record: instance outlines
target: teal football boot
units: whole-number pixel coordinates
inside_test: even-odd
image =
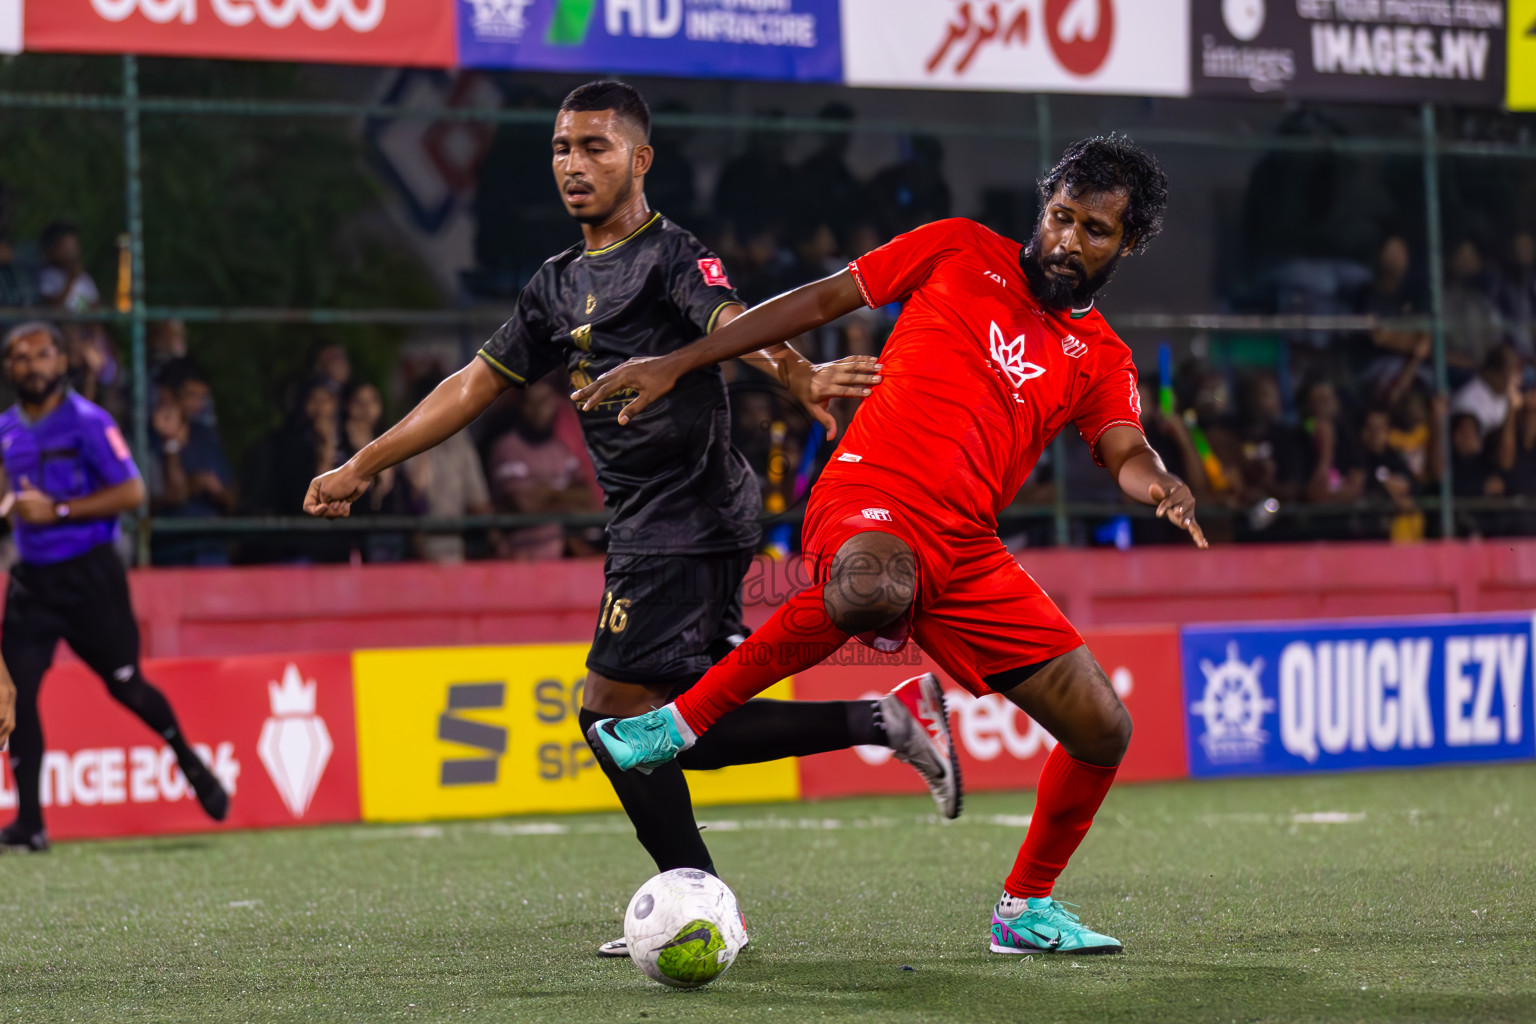
[[[1080,923],[1078,916],[1065,908],[1072,904],[1064,904],[1050,897],[1024,899],[1025,907],[1015,916],[1003,917],[1003,902],[993,909],[990,950],[995,953],[1016,954],[1043,953],[1114,954],[1122,952],[1122,944],[1116,939],[1093,931]],[[1006,899],[1006,903],[1017,904],[1018,900]]]
[[[671,761],[696,742],[697,736],[669,703],[661,708],[635,717],[620,719],[608,718],[594,723],[587,731],[587,738],[598,758],[622,771],[635,770],[647,775],[654,768]]]

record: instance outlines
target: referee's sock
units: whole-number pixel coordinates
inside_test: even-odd
[[[755,699],[725,714],[690,748],[679,755],[677,761],[684,769],[705,770],[839,750],[858,745],[889,745],[876,701],[787,701]]]
[[[655,862],[658,872],[679,868],[694,868],[716,874],[708,849],[700,835],[694,815],[687,783],[680,765],[675,761],[654,768],[649,775],[620,771],[598,759],[636,831],[637,838]],[[594,723],[607,717],[584,708],[579,711],[578,720],[583,736]]]
[[[185,738],[170,704],[163,694],[143,677],[137,666],[124,666],[113,673],[107,681],[110,694],[164,739],[176,755],[178,763],[205,812],[216,821],[221,821],[227,816],[229,803],[228,794]]]

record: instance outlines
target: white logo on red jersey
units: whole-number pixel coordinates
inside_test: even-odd
[[[698,259],[697,263],[706,286],[715,287],[731,287],[721,260],[717,258]]]
[[[1026,381],[1031,380],[1045,373],[1045,368],[1024,359],[1026,335],[1021,334],[1008,343],[1002,330],[994,320],[991,324],[990,335],[992,360],[999,370],[1005,375],[1015,388],[1021,387]]]
[[[838,457],[837,461],[849,463],[857,463],[862,461],[862,456],[856,454],[845,452]]]
[[[1065,354],[1072,358],[1079,358],[1088,348],[1087,344],[1079,339],[1075,336],[1069,333],[1061,341],[1062,347]]]
[[[989,270],[983,271],[985,276],[1006,288],[1007,284],[1006,279],[997,273]]]
[[[1130,392],[1130,405],[1135,414],[1138,419],[1142,419],[1142,406],[1136,377],[1133,372],[1127,370]]]
[[[886,522],[892,521],[891,513],[887,509],[881,508],[867,508],[862,510],[863,517],[867,519]]]

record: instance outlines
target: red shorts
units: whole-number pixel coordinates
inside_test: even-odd
[[[1084,641],[1055,604],[1010,554],[995,533],[980,524],[953,521],[940,511],[901,501],[872,487],[839,484],[812,489],[803,532],[803,548],[816,584],[825,582],[835,554],[852,535],[872,531],[888,533],[901,538],[917,556],[917,593],[907,620],[858,639],[881,651],[898,651],[910,637],[964,688],[978,696],[992,692],[984,680],[989,676],[1045,661],[1076,649]]]

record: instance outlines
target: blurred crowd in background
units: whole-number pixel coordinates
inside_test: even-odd
[[[1444,253],[1445,388],[1438,386],[1430,329],[1430,267],[1419,224],[1393,225],[1390,212],[1414,207],[1412,185],[1395,184],[1390,160],[1363,172],[1338,155],[1281,152],[1255,163],[1245,204],[1231,215],[1244,249],[1222,263],[1218,288],[1226,312],[1372,316],[1384,321],[1374,330],[1305,329],[1180,345],[1137,346],[1147,435],[1173,471],[1188,479],[1204,509],[1207,533],[1220,540],[1418,539],[1439,534],[1433,502],[1450,472],[1458,536],[1536,533],[1536,206],[1526,193],[1489,183],[1484,212],[1451,209]],[[560,558],[602,551],[602,499],[563,377],[510,392],[468,432],[380,477],[353,515],[587,515],[584,523],[456,531],[268,531],[236,537],[213,533],[156,532],[152,552],[155,564]],[[822,131],[807,155],[791,162],[783,130],[754,131],[702,195],[680,130],[657,128],[659,160],[646,188],[652,205],[694,231],[719,253],[741,295],[752,303],[833,271],[897,233],[943,216],[969,215],[1023,241],[1037,216],[1029,192],[985,195],[980,209],[955,209],[939,138],[910,137],[900,160],[871,175],[857,175],[847,159],[855,111],[834,102],[819,117],[851,131]],[[231,453],[220,431],[220,395],[189,348],[189,330],[217,330],[166,319],[148,325],[151,515],[164,520],[297,515],[309,479],[346,461],[463,362],[439,355],[401,358],[385,378],[355,373],[356,352],[337,342],[314,343],[304,371],[270,399],[282,421]],[[475,267],[462,284],[471,301],[504,306],[542,261],[578,238],[549,186],[547,165],[529,156],[547,149],[546,127],[503,124],[478,168]],[[1002,525],[1014,548],[1056,543],[1051,513],[1060,498],[1070,503],[1073,544],[1122,546],[1180,541],[1165,524],[1119,511],[1125,500],[1073,437],[1047,454]],[[767,515],[794,510],[831,448],[813,439],[807,418],[752,370],[732,366],[735,441],[761,473]],[[88,311],[113,305],[86,269],[82,253],[111,240],[85,239],[64,220],[18,242],[0,216],[0,306]],[[63,320],[73,387],[128,425],[131,400],[123,339],[96,322]],[[899,310],[862,311],[797,343],[813,361],[879,352]],[[772,550],[793,551],[799,530],[787,525],[768,532]],[[833,411],[846,423],[856,405],[840,400]],[[1115,324],[1114,285],[1105,309]],[[217,344],[198,349],[216,360]]]

